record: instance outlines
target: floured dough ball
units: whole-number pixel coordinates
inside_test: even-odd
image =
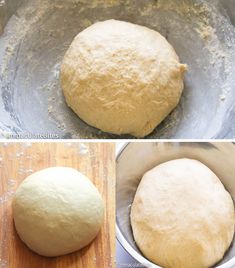
[[[229,247],[233,239],[235,219],[234,212],[234,205],[231,197],[215,174],[207,167],[198,161],[187,159],[180,159],[164,163],[147,172],[143,177],[140,183],[135,196],[131,211],[131,223],[135,240],[142,253],[151,261],[165,268],[209,268],[222,259],[226,251]]]
[[[103,131],[118,134],[129,134],[139,137],[149,135],[160,122],[175,108],[179,101],[183,88],[183,75],[187,67],[179,63],[179,59],[174,50],[164,37],[157,32],[148,28],[126,22],[111,20],[99,22],[89,27],[77,35],[64,57],[61,69],[61,83],[68,106],[70,106],[80,118],[89,124]]]
[[[101,227],[103,220],[103,201],[98,191],[89,179],[76,170],[71,168],[61,167],[54,167],[41,170],[27,177],[21,184],[17,190],[13,202],[13,214],[16,229],[20,237],[30,249],[41,255],[48,256],[57,256],[62,255],[76,251],[89,244],[97,235]]]

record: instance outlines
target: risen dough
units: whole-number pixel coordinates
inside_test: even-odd
[[[233,238],[235,218],[234,217],[234,206],[231,197],[215,174],[211,170],[201,163],[195,160],[185,159],[180,159],[167,162],[160,165],[151,170],[144,175],[140,183],[135,196],[131,211],[131,222],[135,240],[142,253],[151,261],[165,268],[208,268],[223,258],[225,252],[228,248]]]
[[[142,26],[120,21],[112,20],[99,22],[89,27],[77,35],[67,52],[64,58],[61,69],[61,83],[66,100],[68,105],[76,112],[79,117],[89,124],[104,131],[116,134],[131,134],[138,137],[142,137],[152,132],[155,127],[175,108],[179,101],[183,88],[183,76],[186,66],[179,63],[179,59],[174,50],[164,37],[157,32]]]
[[[103,201],[98,191],[89,179],[74,169],[62,167],[54,167],[39,171],[31,175],[24,180],[19,187],[16,192],[13,203],[13,214],[16,229],[20,237],[27,245],[31,249],[41,255],[48,256],[56,256],[66,254],[78,250],[91,242],[95,237],[99,231],[103,220]]]

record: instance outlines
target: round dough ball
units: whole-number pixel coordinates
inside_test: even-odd
[[[198,161],[189,159],[180,159],[164,163],[147,172],[143,177],[140,183],[135,196],[131,211],[131,223],[135,240],[142,253],[151,261],[165,268],[208,268],[222,259],[226,251],[229,247],[233,239],[235,219],[234,212],[234,205],[231,197],[215,174],[207,167]]]
[[[61,69],[61,83],[68,106],[70,106],[80,118],[89,124],[103,131],[118,134],[130,134],[137,137],[142,137],[150,134],[159,123],[175,108],[179,101],[183,88],[183,74],[186,70],[186,66],[179,63],[179,59],[174,50],[164,37],[157,32],[142,26],[120,21],[112,20],[99,22],[89,27],[77,35],[64,57]]]
[[[103,201],[98,191],[89,179],[76,170],[71,168],[63,167],[54,167],[45,169],[32,174],[23,181],[17,190],[13,202],[13,214],[16,229],[20,237],[30,249],[41,255],[48,256],[57,256],[62,255],[76,251],[89,244],[97,235],[101,227],[103,220]]]

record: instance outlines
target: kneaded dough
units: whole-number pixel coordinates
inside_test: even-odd
[[[145,27],[121,21],[113,20],[108,20],[101,22],[95,23],[77,35],[66,53],[62,63],[61,72],[61,84],[67,103],[82,120],[95,127],[103,131],[118,134],[130,134],[137,137],[142,137],[150,134],[159,123],[175,108],[179,101],[183,88],[183,75],[186,69],[186,65],[180,64],[179,59],[173,48],[162,35],[155,31]]]
[[[53,167],[44,169],[32,174],[23,181],[17,190],[13,202],[13,214],[16,230],[20,237],[27,246],[38,254],[46,256],[57,256],[62,255],[76,251],[89,244],[95,238],[99,231],[103,221],[103,201],[98,191],[89,179],[73,168],[61,167]]]
[[[142,253],[151,261],[165,268],[208,268],[212,266],[223,258],[225,252],[229,247],[233,239],[235,219],[234,214],[234,205],[231,197],[215,174],[207,167],[198,161],[189,159],[179,159],[164,163],[147,172],[143,177],[137,190],[131,210],[131,223],[135,240]]]

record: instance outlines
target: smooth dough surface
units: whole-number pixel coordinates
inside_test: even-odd
[[[188,159],[179,159],[164,163],[147,172],[143,177],[140,183],[135,196],[131,211],[131,223],[135,240],[142,253],[151,261],[165,268],[209,268],[222,259],[226,251],[229,247],[233,239],[235,218],[234,217],[234,205],[231,197],[215,174],[207,167],[199,161]]]
[[[61,68],[61,84],[67,103],[82,120],[93,126],[106,132],[117,134],[130,134],[137,137],[142,137],[150,134],[159,123],[175,108],[179,101],[183,90],[183,75],[186,69],[186,65],[180,64],[179,59],[173,48],[162,35],[155,31],[145,27],[126,22],[114,20],[109,20],[96,23],[84,30],[75,37],[63,60]]]
[[[13,202],[13,213],[16,230],[20,237],[30,249],[41,255],[48,256],[57,256],[62,255],[76,251],[89,244],[95,238],[99,231],[103,221],[103,201],[98,191],[89,179],[76,170],[71,168],[63,167],[54,167],[45,169],[32,174],[23,181],[17,190]]]

